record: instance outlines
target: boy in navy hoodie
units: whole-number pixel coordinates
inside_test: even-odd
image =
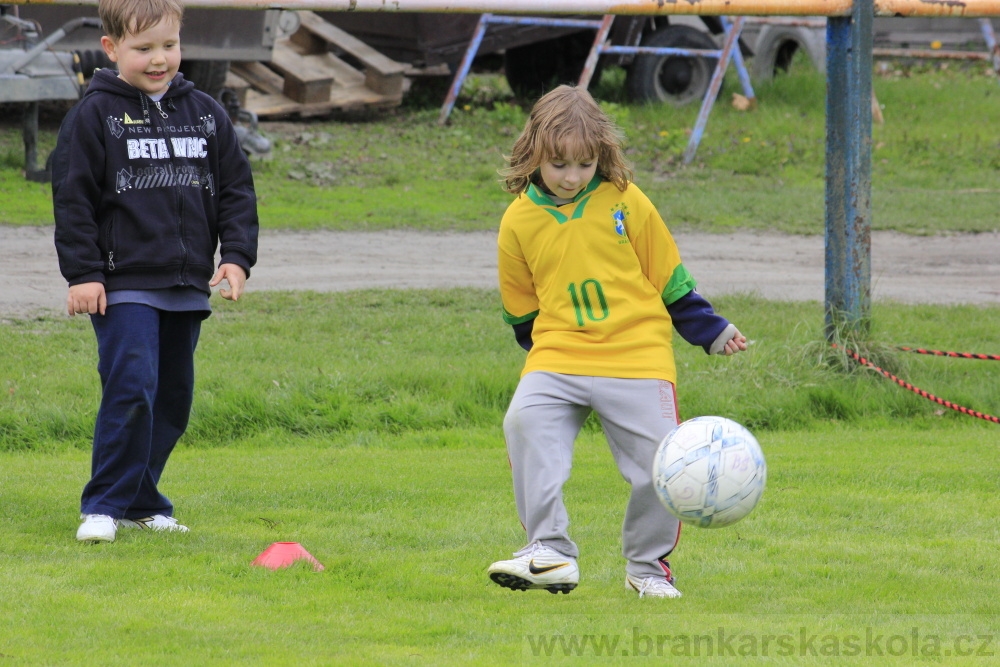
[[[83,490],[78,541],[112,542],[121,528],[188,532],[173,516],[173,505],[157,488],[168,457],[187,426],[193,395],[193,357],[203,320],[210,314],[210,288],[226,281],[220,296],[237,301],[257,255],[258,218],[251,169],[224,108],[179,75],[182,7],[176,0],[100,0],[98,9],[103,25],[102,47],[119,71],[97,70],[84,97],[62,122],[52,162],[55,239],[61,273],[69,283],[68,314],[89,314],[97,337],[102,398],[95,425],[91,478]]]

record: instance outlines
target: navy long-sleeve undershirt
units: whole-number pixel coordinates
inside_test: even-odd
[[[693,345],[701,346],[706,353],[710,353],[712,345],[730,324],[727,319],[715,313],[710,303],[695,290],[692,290],[666,307],[674,326],[684,340]],[[532,348],[532,332],[534,319],[513,325],[514,335],[518,344],[527,351]]]

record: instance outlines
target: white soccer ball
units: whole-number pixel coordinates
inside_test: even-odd
[[[691,419],[682,423],[663,439],[654,458],[653,479],[658,495],[668,510],[683,522],[700,527],[720,527],[732,524],[747,516],[759,501],[766,484],[766,463],[759,443],[745,427],[729,419],[715,416],[705,416]]]

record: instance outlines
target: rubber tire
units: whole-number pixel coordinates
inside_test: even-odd
[[[709,87],[719,58],[704,57],[694,58],[664,55],[638,55],[627,72],[626,85],[629,99],[635,102],[663,102],[679,107],[702,101]],[[645,36],[642,46],[718,50],[718,46],[708,34],[686,25],[670,25]]]
[[[224,87],[230,64],[229,60],[192,60],[182,62],[180,69],[186,79],[190,81],[200,90],[219,100]]]
[[[509,49],[504,52],[504,70],[508,83],[515,95],[528,99],[536,99],[556,86],[562,84],[576,85],[593,44],[594,38],[594,31],[585,31]],[[599,81],[601,65],[599,61],[592,78],[592,83]]]
[[[777,73],[787,72],[795,54],[800,51],[807,53],[814,67],[821,72],[825,72],[826,46],[825,30],[786,26],[764,26],[758,36],[752,62],[752,79],[763,81],[772,80]]]
[[[79,66],[79,70],[83,75],[85,79],[90,80],[93,76],[95,70],[108,68],[113,70],[116,69],[116,64],[112,63],[103,50],[86,50],[84,51],[78,51],[77,54],[80,59]]]

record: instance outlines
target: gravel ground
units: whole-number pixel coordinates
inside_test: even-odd
[[[368,288],[428,288],[466,286],[493,289],[496,285],[495,232],[439,233],[394,230],[381,232],[265,231],[261,233],[259,259],[248,285],[248,291],[287,290],[341,291]],[[872,235],[872,276],[873,298],[909,303],[953,303],[1000,304],[1000,233],[921,237],[878,231]],[[679,233],[675,235],[686,266],[699,282],[699,290],[708,297],[721,294],[753,292],[771,300],[824,301],[824,254],[822,237],[740,232],[731,234]],[[22,317],[46,311],[63,311],[67,287],[59,272],[50,227],[0,227],[0,317]]]

